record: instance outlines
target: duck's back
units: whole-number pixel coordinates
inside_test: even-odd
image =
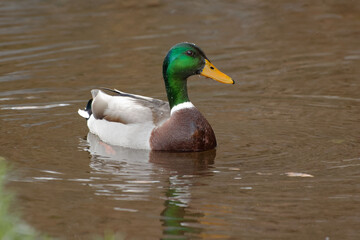
[[[170,118],[160,126],[153,130],[150,137],[150,146],[152,150],[177,151],[203,151],[213,149],[217,146],[215,135],[210,125],[203,115],[194,107],[179,110],[173,113]]]

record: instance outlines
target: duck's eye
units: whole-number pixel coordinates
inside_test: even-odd
[[[187,50],[189,51],[186,51],[186,54],[189,56],[194,57],[195,56],[195,52],[191,50]]]

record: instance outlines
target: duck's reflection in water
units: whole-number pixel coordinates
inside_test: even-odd
[[[130,202],[139,201],[145,201],[153,203],[157,200],[161,200],[163,205],[163,209],[160,214],[160,220],[163,227],[163,239],[183,236],[189,234],[199,234],[201,230],[200,224],[203,213],[190,210],[191,200],[191,188],[199,177],[213,175],[209,169],[214,162],[216,151],[179,153],[128,149],[116,146],[111,146],[101,141],[94,135],[89,132],[87,139],[91,156],[90,166],[93,171],[93,176],[98,179],[95,183],[90,185],[96,189],[96,194],[110,196],[117,200],[123,200],[121,207],[122,210],[137,212],[143,211],[146,215],[151,213],[144,212],[148,209],[141,204],[134,205]]]
[[[187,234],[198,234],[201,232],[200,219],[205,215],[200,212],[189,211],[191,204],[191,187],[195,182],[197,177],[213,174],[207,170],[212,163],[213,165],[216,154],[215,150],[208,152],[180,153],[151,152],[150,156],[150,161],[160,165],[169,170],[168,179],[168,187],[165,193],[165,200],[164,204],[165,208],[161,213],[161,219],[163,226],[163,239],[174,239],[175,236],[183,236]]]

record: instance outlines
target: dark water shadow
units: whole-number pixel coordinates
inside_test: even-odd
[[[142,179],[143,176],[153,176],[142,182],[150,182],[159,181],[163,188],[160,195],[154,197],[164,200],[163,204],[164,208],[159,214],[159,218],[161,222],[163,235],[161,239],[188,239],[188,235],[194,237],[202,232],[200,220],[205,214],[200,211],[191,209],[192,192],[191,191],[192,186],[196,184],[196,178],[203,177],[213,176],[210,170],[216,156],[216,150],[204,152],[190,152],[182,153],[139,150],[130,149],[117,146],[112,146],[100,141],[98,137],[89,132],[87,139],[91,156],[90,167],[97,172],[109,173],[129,179],[129,173],[131,179]],[[149,194],[154,191],[146,189]]]

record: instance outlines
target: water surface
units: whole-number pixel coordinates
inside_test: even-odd
[[[105,231],[117,232],[126,239],[357,239],[360,234],[360,124],[360,4],[356,1],[237,1],[168,1],[152,0],[123,3],[119,1],[16,1],[4,0],[0,5],[0,152],[13,166],[8,187],[17,193],[15,210],[20,210],[28,223],[41,232],[63,239],[88,239]],[[218,148],[211,152],[179,154],[159,153],[108,146],[89,134],[84,120],[77,115],[77,108],[83,108],[90,96],[90,90],[100,86],[116,88],[124,91],[162,99],[166,98],[161,73],[163,59],[170,46],[183,41],[194,42],[203,49],[211,61],[220,69],[235,79],[235,86],[223,85],[208,79],[193,77],[189,80],[189,97],[212,125],[218,140]]]

